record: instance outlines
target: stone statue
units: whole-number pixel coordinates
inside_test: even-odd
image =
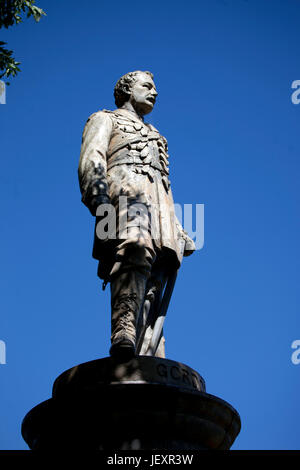
[[[157,93],[151,72],[134,71],[121,77],[117,83],[114,92],[117,109],[113,111],[102,110],[91,115],[84,129],[79,168],[79,177],[82,200],[96,219],[93,255],[98,261],[98,274],[104,286],[109,282],[111,289],[111,356],[78,364],[59,375],[53,385],[51,398],[34,407],[25,417],[22,424],[22,435],[31,450],[73,452],[79,449],[87,451],[158,450],[166,455],[183,450],[228,450],[241,429],[240,417],[234,408],[223,400],[206,392],[205,380],[195,370],[182,363],[165,358],[163,323],[182,258],[193,253],[195,245],[176,218],[169,178],[167,141],[152,125],[144,123],[143,116],[151,112],[156,101]]]
[[[84,129],[79,167],[79,178],[82,200],[96,220],[93,257],[99,261],[98,275],[103,281],[104,288],[108,281],[111,287],[111,342],[110,355],[115,356],[130,357],[136,354],[165,357],[163,332],[161,320],[165,314],[182,256],[189,256],[195,249],[194,242],[183,229],[175,216],[173,199],[169,179],[167,140],[152,125],[144,123],[144,116],[152,111],[157,97],[157,90],[150,72],[135,71],[122,76],[115,86],[114,95],[117,109],[113,111],[104,110],[96,112],[90,116]]]

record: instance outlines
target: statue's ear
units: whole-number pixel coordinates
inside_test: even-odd
[[[127,94],[127,98],[129,99],[131,92],[131,88],[129,84],[127,83],[124,85],[123,92],[126,96]]]

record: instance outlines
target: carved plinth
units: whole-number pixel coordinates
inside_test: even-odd
[[[160,450],[229,449],[240,431],[240,418],[235,409],[223,400],[205,392],[205,382],[197,372],[185,365],[174,361],[154,357],[138,356],[127,362],[116,362],[110,357],[78,365],[60,375],[54,383],[52,398],[33,408],[25,417],[22,424],[22,435],[30,449],[48,450],[52,449],[113,450],[143,449]]]

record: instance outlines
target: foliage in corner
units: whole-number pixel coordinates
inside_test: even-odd
[[[0,28],[4,27],[6,28],[22,22],[22,13],[25,13],[27,17],[33,16],[35,21],[39,22],[42,16],[47,14],[42,9],[36,6],[34,0],[1,0],[0,5]],[[20,70],[19,65],[21,64],[15,60],[13,56],[13,51],[9,50],[4,47],[6,43],[0,40],[0,79],[3,78],[14,77]]]

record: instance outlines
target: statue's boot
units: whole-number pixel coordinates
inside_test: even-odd
[[[137,271],[128,271],[121,274],[114,278],[111,282],[111,301],[112,313],[111,330],[112,328],[110,355],[124,357],[131,357],[135,354],[136,338],[136,327],[143,302],[146,288],[147,276],[144,275]]]

